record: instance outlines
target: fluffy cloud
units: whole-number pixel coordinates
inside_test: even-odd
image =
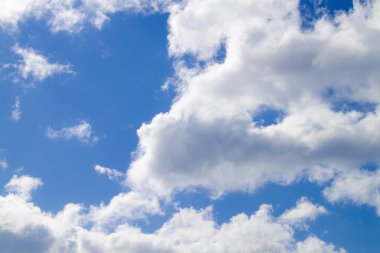
[[[157,115],[151,123],[143,125],[138,132],[140,140],[136,158],[129,169],[127,183],[135,189],[148,187],[165,195],[170,194],[175,189],[201,186],[219,192],[241,189],[252,191],[267,181],[289,184],[307,173],[309,179],[321,183],[333,178],[337,172],[352,171],[369,161],[377,161],[379,146],[379,137],[375,132],[379,121],[377,105],[379,101],[378,74],[379,57],[376,45],[379,36],[379,1],[364,5],[356,1],[352,12],[339,14],[333,19],[323,17],[315,23],[314,29],[305,32],[301,28],[297,1],[217,1],[213,0],[169,1],[118,1],[86,0],[81,2],[52,0],[5,2],[0,17],[2,26],[15,26],[24,19],[47,17],[49,25],[53,31],[76,31],[87,21],[100,28],[112,13],[125,10],[145,11],[150,10],[161,10],[169,12],[169,53],[177,59],[178,95],[169,112]],[[68,65],[51,64],[44,58],[30,49],[23,49],[16,46],[14,50],[25,58],[19,69],[23,77],[32,76],[38,79],[43,79],[55,72],[69,71]],[[263,126],[253,120],[263,112],[263,108],[272,108],[284,113],[283,119],[269,126]],[[340,108],[335,106],[341,102],[374,104],[374,111],[361,111],[357,108]],[[71,133],[72,127],[56,131],[49,129],[47,134],[54,138],[70,138],[85,135]],[[204,67],[187,68],[181,61],[183,55],[190,55],[198,62],[205,62]],[[221,46],[226,48],[226,58],[221,62],[216,62],[215,57]],[[163,151],[162,146],[169,147]]]
[[[41,81],[55,74],[62,73],[73,73],[71,65],[63,65],[54,63],[50,63],[47,58],[30,48],[22,48],[17,45],[13,46],[13,51],[22,58],[20,62],[16,67],[18,70],[22,78],[25,79],[31,78],[36,80]]]
[[[268,205],[262,205],[257,212],[249,216],[242,214],[232,217],[230,221],[219,226],[215,222],[212,217],[212,209],[196,210],[189,208],[179,210],[177,213],[158,230],[153,234],[144,234],[137,230],[126,227],[121,227],[116,231],[109,235],[100,235],[95,239],[88,235],[84,237],[86,241],[85,245],[91,249],[97,249],[102,248],[101,252],[199,252],[207,253],[212,252],[290,252],[303,252],[304,249],[319,249],[311,252],[344,252],[344,249],[335,249],[333,245],[328,244],[314,237],[310,237],[304,241],[298,243],[294,238],[294,228],[290,225],[279,220],[271,214],[271,207]]]
[[[23,22],[30,18],[41,19],[47,19],[52,31],[56,32],[59,31],[64,31],[73,32],[80,29],[84,18],[84,14],[76,8],[76,0],[16,0],[12,1],[0,1],[0,26],[4,29],[17,30],[19,23]]]
[[[279,217],[272,216],[271,206],[264,204],[253,215],[239,214],[232,217],[230,221],[219,225],[214,222],[212,215],[212,208],[197,210],[190,208],[179,209],[172,217],[153,233],[144,233],[139,228],[128,225],[125,221],[113,224],[109,223],[109,218],[122,214],[130,214],[127,220],[141,216],[135,211],[144,209],[148,212],[152,207],[148,200],[143,204],[143,196],[131,192],[119,196],[117,199],[112,200],[108,206],[93,207],[87,213],[82,206],[74,204],[67,204],[64,209],[56,214],[46,213],[36,206],[28,199],[22,198],[18,195],[10,194],[0,197],[0,240],[2,244],[0,252],[43,252],[52,253],[58,252],[67,253],[108,252],[112,253],[125,252],[135,253],[158,252],[201,252],[205,253],[212,252],[276,252],[290,253],[319,252],[344,253],[344,249],[338,249],[332,245],[312,236],[303,241],[296,240],[294,234],[297,228],[293,225],[296,217],[290,222],[282,218],[285,214]],[[307,202],[309,206],[298,204],[295,209],[304,214],[299,217],[302,221],[308,217],[314,219],[317,215],[307,210],[303,211],[300,209],[321,208],[305,200],[299,200],[303,203]],[[106,217],[108,226],[115,226],[112,230],[105,229],[103,225]],[[107,216],[97,216],[96,213],[107,213]],[[123,205],[115,205],[115,202],[125,201]],[[106,212],[112,208],[117,212]],[[293,213],[292,209],[287,212]]]
[[[36,1],[34,0],[16,0],[12,1],[0,1],[0,25],[4,28],[8,28],[15,29],[20,21],[31,16],[36,16],[36,17],[40,16],[44,9],[46,5],[45,5],[47,1],[41,0]]]
[[[79,32],[85,24],[91,24],[100,29],[107,20],[109,20],[108,15],[118,12],[130,10],[130,11],[141,12],[163,11],[168,9],[168,5],[173,1],[167,0],[107,0],[109,1],[101,0],[15,0],[11,1],[0,1],[0,28],[13,31],[17,30],[19,24],[31,18],[46,20],[52,32],[65,32],[72,33]]]
[[[32,191],[33,191],[42,185],[42,181],[40,179],[31,177],[29,176],[20,176],[14,175],[11,179],[5,186],[6,189],[9,194],[15,195],[23,199],[28,200],[30,199]]]
[[[81,121],[79,124],[69,127],[65,127],[61,129],[57,130],[55,130],[50,127],[46,130],[46,136],[50,138],[51,139],[55,139],[62,138],[68,140],[72,139],[76,139],[84,143],[96,143],[99,139],[99,137],[94,134],[91,124],[85,121]]]
[[[58,0],[51,0],[47,3],[50,13],[51,11],[50,17],[48,22],[53,32],[66,31],[71,33],[79,31],[82,27],[85,19],[85,14],[80,10],[76,8],[76,0],[64,0],[66,1]]]
[[[332,179],[339,173],[351,173],[370,161],[379,162],[380,136],[377,129],[380,122],[378,102],[380,56],[376,41],[380,38],[380,1],[365,5],[356,2],[353,10],[348,13],[340,13],[334,18],[322,17],[311,30],[302,30],[297,1],[279,1],[194,0],[172,6],[169,19],[169,53],[178,60],[177,75],[179,82],[175,84],[178,95],[168,112],[159,114],[138,130],[139,144],[135,159],[128,170],[127,184],[134,189],[148,188],[163,195],[170,195],[173,191],[194,187],[203,187],[218,193],[236,190],[253,191],[267,182],[289,184],[305,176],[311,180],[322,183]],[[254,121],[268,109],[280,111],[283,116],[272,124],[267,125]],[[215,59],[220,47],[225,47],[226,54],[224,59]],[[195,67],[188,67],[183,57],[193,56]],[[365,110],[365,105],[370,105],[371,110]]]
[[[280,219],[289,223],[295,222],[296,223],[303,223],[308,220],[313,220],[317,218],[319,216],[327,213],[327,211],[323,206],[319,206],[312,203],[306,198],[301,198],[297,203],[296,207],[293,208],[289,210],[287,210],[281,215]]]
[[[92,206],[89,215],[91,220],[95,223],[97,227],[108,229],[116,226],[114,224],[119,224],[126,221],[144,219],[147,214],[162,214],[159,200],[155,197],[134,192],[129,192],[127,193],[121,193],[113,197],[108,205],[104,205],[103,203],[99,206]]]
[[[10,194],[5,196],[0,196],[0,235],[1,247],[0,252],[4,253],[9,252],[53,252],[75,252],[72,245],[75,244],[76,231],[81,219],[80,213],[81,207],[77,205],[71,204],[66,205],[64,209],[55,215],[43,211],[32,203],[25,199],[17,195]]]
[[[95,171],[100,174],[105,175],[111,180],[117,180],[123,177],[123,173],[115,169],[111,169],[100,165],[95,165],[94,168]]]
[[[325,189],[324,194],[329,201],[334,202],[344,202],[351,201],[355,203],[360,205],[364,204],[369,205],[375,207],[379,216],[380,216],[380,194],[379,190],[380,186],[380,169],[373,172],[365,171],[359,170],[361,171],[353,171],[349,173],[342,174],[335,178],[332,184],[329,188]]]

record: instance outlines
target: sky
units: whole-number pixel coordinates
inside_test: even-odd
[[[172,253],[176,252],[224,253],[377,253],[380,249],[380,171],[378,167],[380,154],[379,110],[380,96],[380,0],[374,0],[264,0],[0,0],[0,253]]]

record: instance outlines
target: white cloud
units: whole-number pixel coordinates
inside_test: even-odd
[[[118,12],[126,11],[145,12],[162,11],[168,9],[168,5],[173,1],[165,0],[153,0],[149,1],[143,0],[79,0],[80,1],[72,0],[14,0],[10,1],[0,1],[0,28],[12,31],[16,31],[20,23],[24,22],[29,19],[46,20],[52,32],[63,32],[73,33],[78,32],[87,24],[91,24],[100,29],[107,20],[109,20],[108,15]]]
[[[297,224],[298,223],[303,224],[305,221],[314,220],[319,216],[322,215],[327,214],[327,210],[322,206],[316,205],[310,202],[307,198],[303,197],[297,203],[296,207],[293,208],[289,210],[287,210],[281,215],[280,219],[286,222],[291,224],[293,223]]]
[[[0,252],[14,252],[79,253],[100,252],[119,253],[123,252],[136,253],[181,252],[185,253],[196,252],[208,253],[215,252],[227,252],[242,253],[249,252],[316,253],[320,252],[341,253],[345,251],[323,241],[314,236],[310,236],[301,242],[293,236],[297,228],[293,221],[288,222],[279,217],[272,216],[271,206],[264,204],[253,215],[239,214],[233,217],[229,221],[219,225],[214,221],[211,207],[199,210],[188,208],[180,209],[158,229],[151,233],[144,233],[137,227],[124,222],[114,224],[114,229],[104,229],[99,225],[106,221],[102,219],[94,219],[94,213],[115,207],[113,199],[108,206],[100,206],[98,211],[93,207],[88,214],[82,206],[74,204],[67,204],[64,209],[56,214],[48,213],[43,211],[31,202],[12,194],[0,197],[0,241],[2,246]],[[134,208],[141,209],[140,203],[145,200],[134,193],[127,193],[119,197],[128,199],[125,204],[117,206],[118,212],[108,213],[107,222],[115,215],[131,213],[133,219],[135,213]],[[145,210],[150,211],[152,206],[146,202]],[[137,201],[137,206],[132,202]],[[304,219],[304,215],[300,219]]]
[[[327,182],[335,177],[337,172],[336,169],[327,167],[325,166],[318,165],[309,169],[306,174],[308,174],[306,176],[308,177],[309,181],[319,183],[317,184],[322,184]]]
[[[160,206],[159,200],[155,197],[134,192],[129,192],[127,193],[121,193],[113,197],[108,205],[104,205],[103,203],[99,206],[92,206],[89,215],[91,221],[95,222],[96,226],[106,229],[115,227],[115,224],[120,224],[124,221],[137,220],[146,218],[146,214],[162,214]]]
[[[50,63],[47,58],[30,48],[22,48],[17,45],[13,46],[13,51],[21,57],[22,59],[18,65],[16,66],[22,78],[26,79],[31,78],[40,81],[59,73],[73,73],[72,66],[70,65],[63,65],[54,63]]]
[[[355,171],[348,173],[342,174],[335,178],[335,179],[330,187],[324,190],[324,194],[329,201],[334,202],[344,202],[351,201],[357,204],[362,205],[369,205],[375,207],[379,216],[380,216],[380,170],[377,170],[373,172],[365,171]]]
[[[83,9],[78,9],[75,0],[15,0],[11,1],[0,1],[0,27],[13,31],[17,30],[20,23],[32,18],[40,20],[41,19],[47,20],[50,27],[53,32],[63,31],[72,32],[79,31],[83,23],[84,16]]]
[[[35,243],[34,251],[112,252],[345,252],[312,236],[301,242],[293,237],[298,224],[311,220],[327,210],[302,199],[296,207],[277,217],[272,216],[270,206],[264,204],[254,215],[239,214],[226,223],[218,226],[212,218],[211,210],[181,209],[156,232],[148,234],[125,223],[117,226],[113,232],[104,231],[105,224],[145,217],[148,209],[159,214],[158,200],[147,198],[152,192],[161,196],[167,196],[178,190],[194,187],[204,187],[218,193],[241,189],[251,191],[269,181],[287,185],[304,176],[321,184],[339,175],[324,193],[330,201],[352,200],[357,203],[378,206],[378,172],[370,173],[358,171],[359,166],[369,161],[379,162],[380,135],[378,129],[380,121],[378,104],[380,100],[379,79],[380,0],[364,7],[355,2],[355,9],[348,14],[341,13],[333,20],[323,18],[316,23],[315,29],[307,32],[301,30],[297,1],[262,0],[188,0],[165,8],[169,13],[169,52],[177,60],[178,94],[169,112],[160,114],[139,129],[139,146],[128,172],[127,184],[135,191],[115,196],[109,204],[91,208],[89,214],[83,214],[79,205],[70,204],[56,216],[46,213],[13,193],[0,198],[0,202],[9,209],[0,209],[0,221],[7,224],[0,227],[17,241]],[[110,14],[124,10],[145,10],[166,2],[88,0],[75,7],[72,1],[56,1],[56,9],[41,7],[44,1],[17,1],[15,5],[9,4],[0,15],[1,24],[15,27],[22,20],[31,16],[38,18],[46,13],[54,13],[49,23],[53,31],[77,31],[88,21],[100,29]],[[51,138],[78,139],[84,142],[95,142],[90,123],[82,122],[78,125],[57,130],[48,129],[46,135]],[[59,64],[51,64],[41,56],[28,65],[25,61],[18,66],[23,76],[43,79],[59,70]],[[258,126],[252,119],[261,113],[263,107],[273,108],[284,112],[284,119],[270,126]],[[334,103],[341,100],[375,103],[375,112],[361,112],[354,108],[348,112],[334,110]],[[191,55],[197,60],[205,62],[204,67],[187,68],[181,59],[185,55]],[[226,58],[219,63],[214,60],[217,51],[222,45],[226,46]],[[15,206],[24,212],[17,216],[9,214]],[[44,242],[36,241],[32,234],[43,234]],[[32,188],[17,191],[29,197]],[[46,64],[56,66],[49,72],[43,69]],[[95,223],[91,229],[83,225],[83,221]],[[27,54],[39,56],[29,49],[22,49]],[[363,187],[347,190],[354,183]],[[324,169],[323,174],[317,169],[322,163]],[[140,191],[149,192],[140,196]],[[10,15],[16,17],[11,22]]]
[[[204,61],[204,67],[186,68],[186,64],[178,64],[177,74],[180,80],[177,84],[178,95],[168,112],[156,115],[151,122],[142,125],[138,131],[139,143],[135,158],[127,173],[127,185],[135,189],[147,189],[167,197],[174,191],[194,187],[202,187],[218,193],[236,190],[252,191],[268,182],[288,185],[302,177],[321,183],[329,181],[338,173],[348,173],[356,170],[369,161],[379,162],[380,137],[378,127],[380,120],[378,104],[380,100],[379,83],[380,51],[376,42],[380,37],[380,0],[364,7],[357,3],[354,10],[348,13],[339,13],[335,19],[323,18],[316,22],[315,29],[306,32],[301,29],[297,0],[281,1],[192,0],[172,7],[169,18],[169,53],[181,62],[184,55],[192,55],[195,60]],[[283,119],[270,126],[260,126],[252,120],[261,113],[263,107],[275,109],[284,113]],[[364,112],[354,107],[347,110],[340,110],[333,107],[340,101],[373,103],[375,110],[371,112]],[[222,44],[226,46],[226,57],[222,62],[214,60],[215,54]]]
[[[13,119],[11,120],[18,121],[22,118],[21,117],[22,112],[20,106],[20,101],[19,97],[16,97],[15,102],[12,107],[11,117]]]
[[[117,180],[123,177],[123,173],[115,169],[111,169],[100,165],[95,165],[94,168],[95,171],[100,174],[105,175],[111,180]]]
[[[47,1],[43,0],[14,0],[10,1],[0,1],[0,27],[12,29],[13,30],[17,28],[18,23],[29,17],[39,17],[45,10]]]
[[[298,242],[297,245],[297,251],[295,252],[304,253],[333,253],[335,252],[343,253],[347,252],[343,249],[336,250],[336,249],[332,244],[328,244],[315,237],[311,236],[304,241],[302,242]]]
[[[14,175],[9,182],[5,185],[5,189],[6,189],[8,193],[15,195],[26,200],[29,200],[31,196],[32,191],[33,191],[42,185],[42,183],[41,179],[35,178],[28,176],[22,176]]]
[[[82,27],[85,19],[85,14],[80,10],[75,7],[77,0],[64,0],[66,1],[58,0],[49,0],[49,6],[52,13],[49,23],[50,27],[53,32],[66,31],[71,33],[79,31]]]
[[[65,127],[61,129],[57,130],[55,130],[50,127],[46,130],[46,136],[50,138],[51,139],[55,139],[62,138],[68,140],[72,139],[76,139],[84,143],[96,143],[99,139],[99,137],[94,134],[91,124],[86,121],[82,121],[78,124],[70,127]]]

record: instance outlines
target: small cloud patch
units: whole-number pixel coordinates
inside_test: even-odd
[[[50,138],[51,139],[63,139],[67,140],[76,139],[81,142],[86,143],[94,143],[98,142],[99,138],[99,137],[94,134],[91,124],[85,121],[81,121],[79,124],[69,127],[65,127],[61,129],[57,130],[52,129],[54,128],[48,127],[46,131],[46,136]]]

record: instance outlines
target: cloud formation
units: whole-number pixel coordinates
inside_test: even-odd
[[[379,190],[380,186],[380,171],[378,170],[370,172],[370,171],[359,170],[357,171],[353,171],[349,173],[345,173],[340,175],[335,178],[331,186],[324,190],[324,194],[329,201],[334,202],[351,202],[355,203],[359,205],[364,205],[362,204],[373,206],[376,210],[378,215],[380,216],[380,194]]]
[[[16,65],[16,67],[20,74],[23,79],[27,79],[31,78],[32,80],[41,81],[56,74],[63,73],[73,73],[72,66],[67,64],[63,65],[55,63],[50,63],[46,57],[38,53],[34,50],[30,48],[22,48],[16,44],[13,48],[14,53],[15,53],[21,57],[20,63]]]
[[[240,214],[232,217],[230,221],[219,225],[213,220],[211,207],[199,210],[188,208],[179,209],[172,217],[153,233],[144,233],[139,229],[124,222],[119,225],[115,224],[113,229],[101,225],[107,216],[93,215],[97,213],[112,214],[105,210],[115,209],[115,214],[127,214],[127,220],[137,218],[141,215],[135,211],[144,207],[145,211],[152,210],[151,202],[142,203],[143,198],[139,196],[135,197],[133,192],[119,197],[126,200],[125,205],[114,205],[114,200],[107,206],[93,207],[88,214],[81,205],[73,204],[67,204],[62,211],[55,214],[43,212],[28,199],[11,193],[0,197],[0,239],[2,243],[1,252],[25,252],[52,253],[59,252],[68,253],[107,252],[114,253],[128,252],[132,253],[161,252],[171,253],[178,252],[211,252],[232,252],[236,253],[255,252],[264,252],[303,253],[307,252],[340,253],[346,252],[312,235],[300,241],[293,236],[297,228],[293,224],[297,217],[290,222],[280,217],[272,216],[272,206],[264,204],[252,215]],[[294,208],[303,214],[301,220],[315,219],[318,215],[303,209],[307,203],[307,209],[320,209],[318,207],[304,199]],[[26,176],[15,177],[11,181],[26,179]],[[292,209],[287,213],[293,213]],[[27,177],[29,181],[33,178]],[[108,220],[106,224],[111,225]]]
[[[14,176],[6,186],[9,194],[0,197],[0,214],[0,238],[7,238],[2,244],[7,251],[25,252],[25,245],[29,245],[29,252],[275,252],[293,253],[346,252],[312,235],[299,242],[294,235],[298,228],[327,213],[326,209],[303,198],[291,209],[278,216],[272,214],[270,205],[264,204],[253,215],[239,214],[219,226],[212,217],[212,208],[197,210],[190,208],[180,209],[154,233],[143,233],[140,228],[129,225],[129,221],[161,214],[160,201],[176,192],[194,187],[206,188],[216,195],[235,190],[254,191],[267,182],[288,185],[302,178],[328,185],[323,193],[330,202],[345,201],[371,205],[379,211],[379,169],[369,172],[360,170],[361,166],[369,161],[379,163],[380,139],[379,130],[379,75],[380,1],[375,0],[370,4],[362,4],[356,1],[352,12],[337,14],[334,18],[323,17],[308,31],[302,30],[297,0],[284,1],[276,0],[199,0],[177,1],[169,4],[165,1],[115,1],[92,0],[80,1],[41,0],[37,1],[16,1],[12,4],[0,3],[0,25],[16,29],[19,22],[30,17],[47,19],[52,31],[78,32],[87,21],[99,29],[113,12],[129,10],[166,10],[169,14],[169,54],[176,60],[177,96],[168,112],[156,115],[151,122],[143,124],[138,131],[139,145],[126,176],[126,183],[133,191],[115,196],[109,203],[90,207],[88,212],[81,205],[69,204],[58,214],[45,213],[30,201],[31,192],[42,184],[40,180],[25,176]],[[23,58],[18,68],[22,77],[42,80],[56,73],[72,71],[70,66],[51,63],[32,49],[15,46],[13,50]],[[55,130],[49,127],[45,134],[52,139],[76,139],[87,144],[98,141],[89,122],[83,121],[77,125]],[[272,120],[274,124],[266,125],[254,120],[262,115],[266,108],[281,112],[282,117]],[[99,166],[95,170],[110,177],[119,176],[114,170]],[[220,49],[225,49],[225,57],[217,58]],[[362,105],[371,104],[371,110],[364,110]],[[188,56],[194,62],[187,64]]]
[[[172,1],[168,0],[135,0],[133,1],[127,0],[42,0],[15,0],[11,1],[0,1],[0,28],[12,31],[16,31],[20,23],[24,22],[31,18],[41,20],[46,20],[52,32],[61,32],[76,33],[80,31],[86,24],[90,24],[99,29],[102,27],[105,22],[109,20],[108,16],[117,12],[127,11],[146,12],[162,11],[167,10]]]
[[[21,115],[22,113],[20,105],[20,101],[19,97],[16,97],[15,101],[12,107],[11,116],[12,120],[16,121],[16,122],[20,120],[21,119]]]
[[[117,180],[122,178],[123,177],[123,173],[115,169],[111,169],[100,165],[96,165],[95,164],[94,169],[98,174],[106,175],[110,180]]]
[[[21,198],[25,200],[29,200],[31,197],[31,193],[42,185],[42,183],[41,179],[35,178],[28,176],[22,176],[14,175],[11,179],[5,186],[5,188],[10,195],[14,195]]]
[[[47,128],[46,132],[46,136],[51,139],[66,139],[64,140],[76,139],[84,143],[96,143],[99,139],[99,137],[95,135],[95,134],[90,123],[86,121],[82,121],[78,124],[73,126],[67,127],[63,127],[62,129],[56,130],[55,130],[50,127]]]
[[[293,208],[289,210],[287,210],[281,215],[280,219],[289,223],[304,223],[305,221],[312,220],[316,219],[318,216],[327,214],[327,210],[322,206],[319,206],[314,204],[310,202],[307,198],[303,197],[297,203],[296,207]]]
[[[288,185],[302,178],[307,178],[314,182],[327,183],[337,175],[357,171],[364,164],[371,162],[379,163],[380,137],[377,128],[380,122],[379,111],[379,51],[376,42],[380,37],[380,1],[363,4],[356,2],[352,11],[339,13],[334,17],[323,17],[315,22],[313,29],[303,31],[297,1],[271,1],[193,0],[172,7],[169,18],[169,52],[177,61],[177,77],[179,81],[174,84],[178,95],[168,112],[157,115],[138,130],[139,144],[135,159],[128,170],[126,183],[135,190],[150,188],[166,197],[174,192],[194,187],[203,187],[218,195],[227,191],[243,190],[252,192],[267,182]],[[265,108],[280,112],[283,117],[266,126],[254,120],[261,117]],[[225,59],[216,59],[221,46],[225,48]],[[194,58],[192,64],[186,63],[189,55]]]

